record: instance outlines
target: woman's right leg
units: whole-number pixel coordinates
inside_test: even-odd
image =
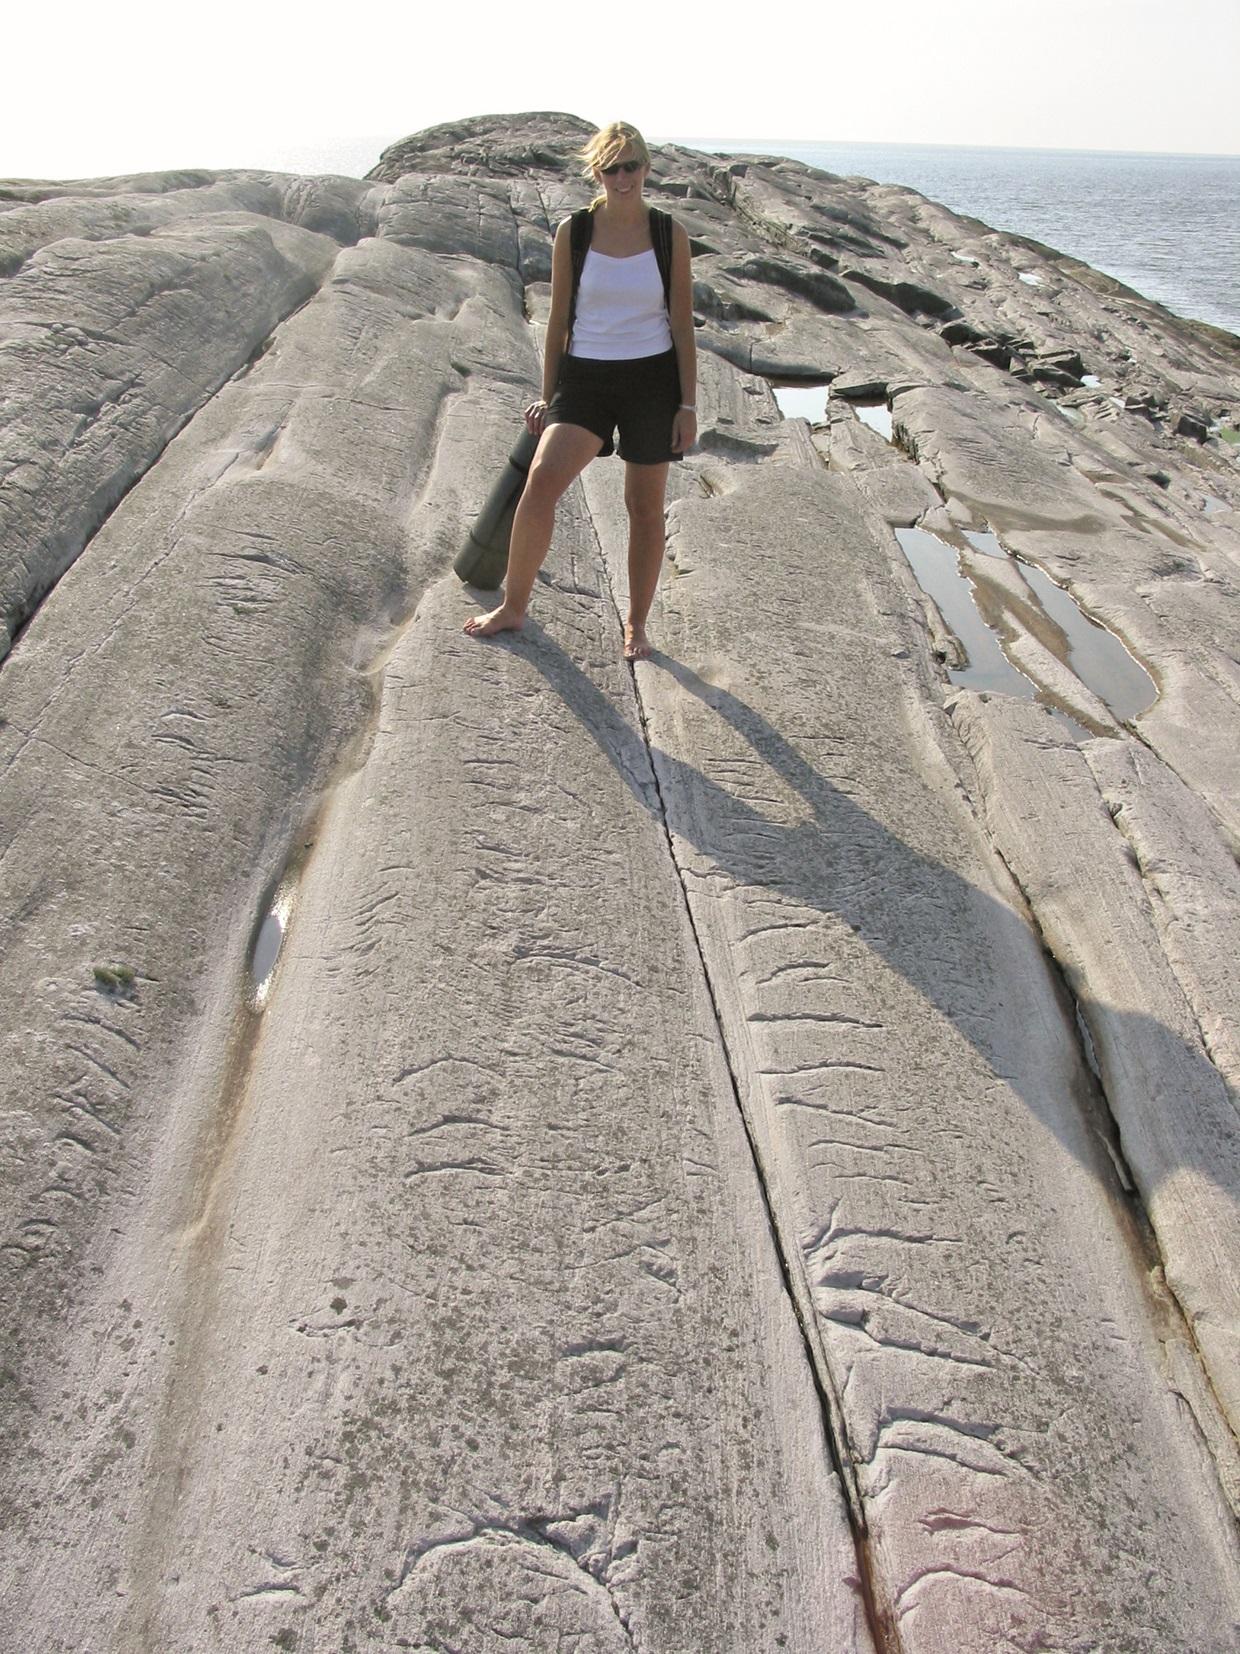
[[[564,492],[604,445],[601,437],[583,427],[557,423],[544,430],[513,521],[503,603],[493,611],[467,620],[463,629],[472,636],[488,636],[505,629],[519,629],[523,622],[534,582],[551,543],[556,505]]]

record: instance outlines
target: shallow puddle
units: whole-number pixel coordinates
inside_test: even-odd
[[[260,1009],[264,1006],[269,995],[293,907],[295,888],[294,880],[286,879],[278,889],[256,939],[250,961],[250,972],[255,1006]]]
[[[1018,273],[1019,280],[1028,285],[1035,287],[1039,287],[1043,285],[1042,278],[1035,273],[1022,271]]]
[[[771,389],[783,418],[803,417],[811,424],[825,423],[830,384],[783,383],[769,381]]]
[[[984,580],[982,592],[960,567],[955,548],[925,529],[905,528],[894,531],[921,588],[934,600],[947,625],[968,653],[965,667],[948,670],[951,681],[967,687],[1038,697],[1038,687],[1008,659],[1003,644],[1023,632],[1038,638],[1121,722],[1145,712],[1158,696],[1155,683],[1114,634],[1084,614],[1070,594],[1036,566],[1011,556],[990,530],[965,530],[965,538],[973,550],[1019,571],[1023,587],[1013,592],[1001,581]]]
[[[1081,384],[1086,387],[1092,388],[1096,388],[1100,386],[1101,380],[1098,375],[1086,373],[1082,375]]]
[[[857,416],[872,429],[882,436],[890,443],[893,439],[892,412],[885,402],[856,402],[854,406]]]
[[[975,603],[972,583],[960,572],[956,550],[930,531],[914,528],[896,528],[895,534],[921,588],[934,601],[950,631],[959,639],[967,654],[966,666],[948,669],[951,682],[978,690],[1001,691],[1032,699],[1036,692],[1033,682],[1013,666],[1004,652],[998,634],[984,622]]]
[[[1020,560],[1015,561],[1027,585],[1032,589],[1045,613],[1058,625],[1067,641],[1066,659],[1060,656],[1082,683],[1108,707],[1119,722],[1136,717],[1150,707],[1157,698],[1157,688],[1150,676],[1112,632],[1083,613],[1068,591],[1056,584],[1041,568]]]
[[[270,912],[264,921],[256,943],[251,963],[251,973],[257,990],[261,991],[267,984],[274,969],[283,943],[284,931],[283,920],[277,912]]]
[[[1232,509],[1227,502],[1213,495],[1207,494],[1204,497],[1204,504],[1203,508],[1204,514],[1208,516]]]

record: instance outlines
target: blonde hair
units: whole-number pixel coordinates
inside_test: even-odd
[[[598,131],[580,153],[584,175],[592,178],[596,168],[601,169],[614,163],[625,148],[631,145],[636,159],[648,166],[651,160],[648,146],[637,128],[623,121],[613,121]],[[591,210],[606,200],[606,194],[595,196],[590,204]]]

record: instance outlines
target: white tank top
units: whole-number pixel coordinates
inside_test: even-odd
[[[657,256],[652,248],[640,254],[619,258],[588,250],[580,280],[570,355],[597,359],[620,360],[660,354],[672,348],[672,339]]]

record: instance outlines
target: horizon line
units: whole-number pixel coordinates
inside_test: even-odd
[[[1080,145],[969,143],[953,143],[923,140],[887,140],[859,138],[822,138],[750,136],[743,138],[729,138],[724,141],[730,145],[742,145],[746,143],[831,146],[859,146],[890,149],[922,148],[979,151],[1001,150],[1017,153],[1100,154],[1139,157],[1240,160],[1240,151],[1231,152],[1184,150],[1094,148]],[[704,140],[700,136],[694,145],[691,135],[665,135],[651,139],[657,143],[675,143],[698,148]],[[719,153],[729,152],[720,148]]]

